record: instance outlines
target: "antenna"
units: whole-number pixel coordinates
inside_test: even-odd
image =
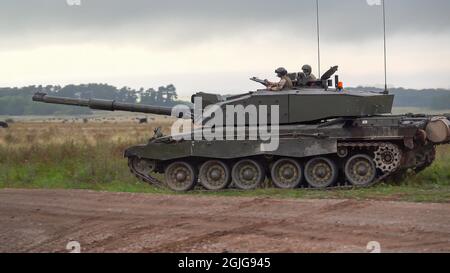
[[[317,23],[317,33],[318,51],[318,76],[321,77],[321,71],[320,46],[320,26],[319,9],[319,0],[316,0]]]
[[[385,83],[385,87],[384,94],[389,94],[387,80],[387,54],[386,35],[386,15],[385,4],[385,0],[382,0],[383,17],[383,21],[384,39],[384,69]]]

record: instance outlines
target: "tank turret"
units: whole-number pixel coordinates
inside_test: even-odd
[[[196,102],[196,99],[201,98],[201,106],[195,105],[203,110],[212,105],[226,113],[222,124],[226,124],[226,120],[230,115],[234,115],[234,120],[238,119],[238,113],[227,113],[227,106],[254,106],[257,111],[253,120],[258,120],[261,114],[259,106],[279,106],[279,119],[277,123],[283,125],[308,123],[337,118],[367,117],[392,113],[394,95],[371,92],[348,91],[340,89],[338,76],[335,77],[335,88],[329,88],[334,85],[330,78],[338,71],[338,66],[334,66],[324,73],[321,78],[304,84],[300,83],[302,72],[290,74],[295,87],[290,90],[275,92],[264,89],[233,96],[225,96],[200,92],[192,96],[192,103]],[[170,116],[177,112],[177,117],[194,118],[193,109],[178,110],[166,107],[127,103],[111,100],[66,98],[62,97],[50,96],[44,93],[38,93],[33,96],[33,100],[48,103],[82,106],[97,110],[137,112]],[[202,117],[196,117],[196,124],[206,124],[214,115],[211,111],[206,111]],[[247,114],[243,125],[255,124]],[[251,79],[263,84],[267,82],[253,78]],[[265,120],[272,121],[269,112]]]
[[[241,105],[246,106],[250,105],[254,106],[259,110],[260,106],[271,106],[278,105],[280,110],[278,123],[282,125],[308,123],[340,117],[367,117],[392,113],[394,96],[382,93],[370,92],[349,91],[342,89],[339,85],[339,77],[335,76],[334,83],[330,78],[338,71],[338,66],[333,66],[318,79],[304,84],[300,80],[302,72],[296,73],[292,73],[288,74],[295,86],[290,90],[276,92],[263,89],[238,95],[226,97],[214,94],[202,93],[198,93],[192,96],[191,102],[194,103],[196,98],[202,98],[202,108],[212,105],[216,105],[225,113],[227,106],[234,106]],[[265,85],[267,85],[268,80],[262,80],[254,77],[249,80]],[[209,119],[208,115],[205,115],[202,123],[205,124]],[[245,125],[252,124],[247,117]],[[224,115],[224,124],[227,117]],[[267,120],[271,120],[268,115]],[[258,118],[260,114],[258,111]]]

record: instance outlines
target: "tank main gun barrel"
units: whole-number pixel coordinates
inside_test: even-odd
[[[154,106],[139,104],[128,103],[120,102],[114,100],[92,99],[83,99],[62,97],[50,96],[45,93],[36,93],[33,97],[33,101],[48,103],[53,104],[59,104],[77,106],[88,107],[94,110],[119,111],[123,111],[144,113],[161,115],[172,116],[172,108],[168,107]]]

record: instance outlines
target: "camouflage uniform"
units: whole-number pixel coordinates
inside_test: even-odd
[[[280,82],[276,84],[271,86],[270,89],[272,91],[280,91],[289,90],[293,89],[293,85],[292,81],[289,77],[285,75],[286,76],[282,76]]]
[[[310,65],[305,65],[302,67],[302,71],[304,72],[300,72],[298,75],[298,84],[304,86],[308,84],[308,83],[316,81],[317,79],[312,73],[312,69]]]
[[[281,80],[277,83],[269,83],[269,85],[268,87],[270,91],[281,91],[293,89],[293,85],[292,81],[287,75],[288,73],[286,69],[281,67],[275,71],[275,72],[280,79]]]

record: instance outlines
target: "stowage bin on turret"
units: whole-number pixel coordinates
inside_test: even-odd
[[[334,67],[317,80],[309,82],[305,85],[296,84],[296,75],[290,75],[295,86],[290,90],[271,92],[266,89],[231,97],[202,93],[194,94],[193,101],[201,97],[205,111],[214,106],[218,109],[226,110],[227,106],[255,106],[257,116],[261,115],[260,106],[279,106],[277,145],[276,149],[263,149],[267,140],[261,139],[253,140],[248,137],[252,132],[261,129],[261,124],[248,122],[252,117],[246,118],[244,124],[235,124],[231,131],[235,134],[242,126],[246,134],[244,138],[231,140],[217,139],[195,138],[196,133],[203,128],[178,136],[164,136],[158,131],[148,143],[128,148],[125,152],[131,172],[139,178],[153,185],[166,186],[175,191],[189,191],[197,186],[210,190],[221,190],[230,187],[246,190],[256,189],[268,178],[275,187],[284,188],[311,187],[318,188],[349,186],[366,187],[387,179],[401,177],[409,168],[419,173],[434,161],[437,145],[450,143],[450,115],[435,116],[419,115],[391,115],[394,95],[367,92],[347,91],[342,89],[336,76],[334,86],[330,78],[338,68]],[[80,99],[53,97],[38,92],[33,99],[41,102],[83,106],[101,110],[117,110],[168,115],[172,115],[172,109],[168,108],[93,99]],[[226,123],[223,127],[215,127],[212,131],[219,135],[228,133],[230,129]],[[178,116],[193,117],[194,109],[189,109]],[[207,115],[201,122],[206,126],[212,117]],[[163,182],[156,178],[155,173],[164,174]],[[271,121],[271,112],[263,112],[268,115],[267,120]]]

